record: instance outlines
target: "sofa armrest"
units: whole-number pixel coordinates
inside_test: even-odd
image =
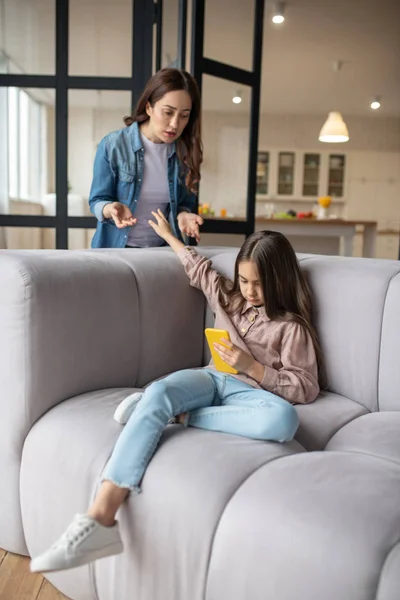
[[[0,546],[16,552],[24,552],[24,545],[19,504],[19,470],[24,440],[33,424],[49,409],[66,399],[92,390],[110,387],[134,387],[137,375],[139,343],[135,336],[139,316],[137,286],[131,268],[116,257],[104,254],[64,251],[48,252],[0,251],[0,480],[8,483],[2,497],[2,514],[9,523],[8,531],[19,531],[19,541],[0,538]],[[5,532],[1,522],[0,531]]]
[[[47,252],[33,253],[3,253],[0,262],[0,377],[3,399],[16,410],[23,405],[26,419],[29,427],[48,409],[67,398],[89,391],[106,387],[129,386],[135,383],[138,353],[138,346],[135,342],[135,323],[139,317],[136,282],[130,267],[111,255],[71,252]]]

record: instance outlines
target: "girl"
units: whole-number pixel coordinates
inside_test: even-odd
[[[231,340],[228,348],[216,343],[216,349],[223,360],[238,371],[237,375],[224,374],[209,367],[180,371],[153,383],[141,394],[140,402],[131,402],[129,421],[120,436],[102,475],[102,485],[86,515],[77,515],[59,542],[31,563],[31,571],[46,571],[64,569],[84,564],[101,557],[119,553],[123,548],[115,515],[130,491],[137,490],[168,420],[177,415],[185,425],[277,442],[285,442],[292,439],[298,427],[298,416],[292,404],[313,402],[319,393],[318,367],[321,362],[319,346],[310,319],[310,292],[290,243],[281,233],[261,231],[250,236],[239,251],[235,266],[234,282],[229,281],[211,268],[211,261],[198,255],[194,249],[186,247],[175,237],[163,212],[159,209],[149,223],[155,233],[168,243],[180,259],[192,285],[201,288],[216,316],[216,327],[228,330]]]
[[[107,135],[100,143],[95,158],[93,179],[89,200],[90,209],[98,219],[97,227],[92,243],[93,248],[113,247],[117,248],[158,246],[165,244],[147,223],[157,206],[169,220],[176,236],[180,238],[182,233],[199,240],[199,226],[204,222],[198,215],[192,214],[195,204],[195,196],[200,178],[200,165],[202,161],[202,147],[200,121],[200,98],[197,84],[191,75],[185,71],[168,68],[156,73],[149,81],[138,103],[135,115],[124,119],[128,127]]]

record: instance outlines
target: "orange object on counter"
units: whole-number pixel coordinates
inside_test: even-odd
[[[220,211],[220,216],[222,217],[226,217],[227,215],[227,210],[225,208],[221,208]]]
[[[328,208],[330,205],[332,201],[332,200],[331,196],[322,196],[318,198],[318,202],[320,206],[324,208]]]

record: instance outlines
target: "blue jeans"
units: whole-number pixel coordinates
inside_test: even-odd
[[[232,434],[260,440],[283,442],[292,440],[299,424],[297,413],[292,404],[269,392],[255,388],[229,375],[209,369],[191,369],[177,372],[151,384],[145,391],[143,396],[118,439],[111,457],[102,474],[102,480],[108,480],[123,488],[140,491],[139,486],[148,464],[156,449],[164,429],[169,419],[182,413],[190,413],[187,419],[187,425],[204,429]]]

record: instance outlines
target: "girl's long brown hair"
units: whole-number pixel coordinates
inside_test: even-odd
[[[152,106],[166,94],[172,91],[184,90],[189,94],[192,104],[189,120],[176,144],[178,159],[183,167],[182,174],[187,189],[193,193],[197,193],[200,179],[200,168],[203,158],[203,150],[201,136],[201,104],[199,91],[195,79],[186,71],[173,68],[164,68],[154,74],[148,82],[138,102],[134,115],[124,117],[124,122],[128,126],[135,122],[141,124],[150,119],[145,110],[148,102]]]
[[[242,309],[246,301],[240,292],[239,275],[239,266],[242,261],[254,261],[258,270],[263,293],[266,314],[272,320],[283,318],[300,324],[309,334],[312,340],[316,354],[320,387],[326,387],[326,377],[322,353],[316,332],[312,323],[311,292],[304,275],[301,270],[295,253],[290,243],[282,233],[270,231],[258,231],[251,235],[245,242],[239,252],[235,263],[234,278],[233,282],[226,278],[221,278],[220,295],[220,303],[229,315]]]

